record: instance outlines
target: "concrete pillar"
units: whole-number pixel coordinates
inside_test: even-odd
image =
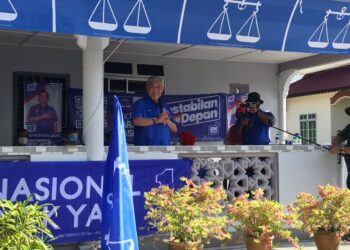
[[[279,128],[285,130],[287,129],[286,118],[286,99],[288,95],[289,87],[296,77],[300,78],[304,75],[298,70],[292,69],[294,70],[289,70],[281,72],[279,76],[279,99],[278,103],[279,111]],[[283,132],[279,132],[280,142],[282,142],[284,137],[287,135]],[[293,131],[291,132],[295,132],[297,131]]]
[[[104,73],[103,52],[109,43],[109,38],[102,38],[81,36],[77,36],[77,44],[83,51],[83,127],[84,125],[83,134],[83,140],[87,148],[87,160],[103,160],[104,154],[104,92],[103,94],[104,86]]]

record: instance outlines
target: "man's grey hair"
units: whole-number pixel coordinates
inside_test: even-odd
[[[161,82],[163,86],[165,85],[164,80],[162,77],[156,76],[152,76],[148,78],[147,81],[146,86],[149,86],[152,82],[159,81]]]

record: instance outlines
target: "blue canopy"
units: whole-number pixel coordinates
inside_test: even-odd
[[[348,33],[350,25],[350,4],[344,1],[326,0],[163,0],[38,0],[24,1],[20,0],[0,0],[0,29],[51,32],[120,38],[158,42],[239,47],[266,50],[289,51],[317,53],[349,54],[350,46],[350,37]]]

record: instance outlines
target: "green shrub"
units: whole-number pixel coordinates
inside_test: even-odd
[[[30,204],[31,196],[28,199],[22,202],[16,202],[14,203],[8,200],[0,200],[0,209],[2,213],[0,217],[0,250],[48,250],[53,248],[45,243],[45,240],[53,239],[53,235],[47,227],[45,223],[55,226],[57,225],[47,216],[47,211],[44,211],[44,207],[49,205],[48,204],[40,205],[38,203]]]

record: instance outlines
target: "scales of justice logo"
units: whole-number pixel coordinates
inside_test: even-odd
[[[16,10],[14,6],[11,1],[12,0],[0,0],[0,20],[3,21],[12,21],[16,20],[18,15]]]
[[[111,5],[110,0],[99,0],[89,18],[88,23],[91,28],[96,30],[113,31],[118,28],[118,23],[115,12]],[[135,4],[128,15],[123,25],[124,30],[129,33],[147,34],[151,31],[152,27],[147,12],[146,8],[142,0],[137,0]]]
[[[346,17],[350,16],[350,12],[347,12],[347,7],[343,6],[340,11],[336,10],[328,9],[325,13],[323,20],[319,26],[316,29],[311,36],[308,41],[308,46],[314,48],[327,48],[330,43],[328,28],[328,22],[330,18],[335,18],[337,23],[343,21]],[[350,38],[348,35],[350,24],[350,19],[347,19],[342,29],[336,35],[332,42],[332,47],[336,49],[350,49]]]
[[[207,33],[207,37],[212,40],[226,41],[232,38],[232,33],[228,10],[230,4],[236,4],[239,11],[243,11],[249,6],[254,7],[250,16],[243,24],[236,34],[236,40],[240,42],[251,43],[257,43],[261,38],[258,20],[257,15],[262,5],[261,2],[251,2],[244,0],[224,0],[223,10],[215,20],[209,29]]]

